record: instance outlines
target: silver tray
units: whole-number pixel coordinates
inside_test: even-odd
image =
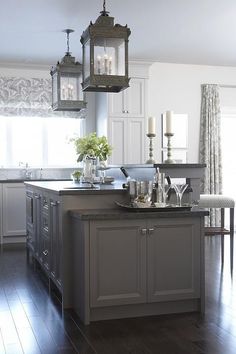
[[[154,206],[142,207],[140,208],[135,206],[131,203],[127,204],[128,203],[122,203],[115,201],[116,205],[117,205],[122,208],[130,211],[139,212],[141,211],[146,212],[150,212],[150,211],[154,212],[158,212],[177,211],[188,211],[192,209],[192,205],[187,204],[182,206],[171,205],[171,204],[164,207],[158,207]]]

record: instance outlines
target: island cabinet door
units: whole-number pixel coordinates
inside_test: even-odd
[[[146,222],[141,220],[110,220],[108,221],[92,221],[90,224],[90,307],[98,307],[129,304],[146,302]]]
[[[200,298],[200,220],[192,218],[164,219],[155,222],[148,220],[148,241],[147,245],[148,271],[148,301],[152,302],[178,300],[196,298]]]

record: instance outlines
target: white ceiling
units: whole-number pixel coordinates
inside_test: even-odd
[[[236,0],[230,0],[114,0],[106,0],[106,7],[111,16],[115,17],[115,23],[128,24],[131,30],[129,56],[131,60],[138,60],[183,63],[217,65],[236,66]],[[53,64],[63,56],[66,49],[66,36],[61,30],[72,27],[75,31],[70,38],[70,48],[74,56],[81,62],[81,51],[80,36],[91,20],[94,22],[102,9],[102,0],[0,0],[0,62],[5,63],[36,64],[44,64],[49,65]]]

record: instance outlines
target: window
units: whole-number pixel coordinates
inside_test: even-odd
[[[236,191],[234,187],[234,182],[236,179],[236,169],[234,152],[236,151],[235,133],[236,129],[236,107],[235,109],[231,109],[231,113],[229,110],[222,109],[221,120],[221,133],[222,155],[222,167],[223,189],[223,194],[231,196],[236,200]]]
[[[27,163],[32,167],[74,167],[77,159],[73,142],[69,142],[70,138],[83,135],[83,130],[84,120],[80,119],[53,117],[48,118],[36,117],[8,117],[0,116],[0,167],[18,167],[20,162]]]

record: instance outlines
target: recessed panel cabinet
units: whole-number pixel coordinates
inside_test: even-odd
[[[147,277],[148,289],[147,298],[148,302],[167,301],[201,297],[200,296],[200,225],[196,220],[190,219],[169,219],[167,224],[163,219],[155,222],[149,220],[147,224],[147,252],[148,256],[147,263]]]
[[[91,222],[90,247],[90,306],[93,307],[137,303],[145,302],[146,298],[146,242],[145,235],[141,232],[145,227],[144,221],[123,221],[122,224],[118,221],[106,222]]]
[[[61,290],[62,280],[61,271],[62,263],[61,259],[62,249],[61,224],[60,215],[60,201],[46,193],[38,192],[34,192],[28,189],[26,194],[27,214],[26,218],[27,222],[27,243],[28,255],[30,251],[33,256],[40,264],[48,276],[55,284]]]
[[[23,183],[4,183],[3,186],[3,216],[2,221],[3,233],[3,237],[14,236],[26,235],[26,217],[25,194],[25,187]]]
[[[155,221],[151,220],[126,220],[109,222],[99,221],[90,222],[90,306],[92,307],[139,303],[169,301],[200,297],[200,232],[199,225],[194,219],[172,219]]]
[[[110,118],[108,123],[109,137],[109,142],[113,147],[111,156],[109,159],[110,164],[140,164],[144,162],[144,140],[145,122],[143,118],[128,118],[130,119],[119,117],[121,118]]]
[[[96,111],[97,131],[98,135],[106,135],[113,148],[111,157],[109,159],[109,164],[140,164],[144,163],[146,128],[146,113],[147,109],[146,94],[147,78],[134,77],[130,79],[130,87],[119,93],[114,93],[104,94],[98,93],[96,97]]]
[[[145,113],[144,111],[145,103],[145,80],[141,78],[131,78],[130,83],[130,87],[125,90],[118,93],[110,93],[108,103],[109,101],[109,117],[144,117]]]

